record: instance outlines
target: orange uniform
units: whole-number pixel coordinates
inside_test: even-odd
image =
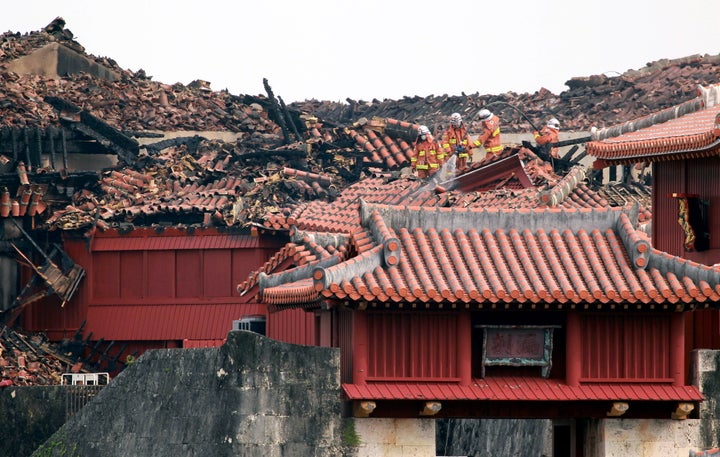
[[[411,160],[411,167],[416,173],[418,177],[425,178],[433,174],[438,171],[441,165],[437,157],[439,148],[437,143],[431,135],[427,135],[425,140],[418,138],[414,146],[414,151],[415,155]]]
[[[498,153],[503,149],[500,136],[500,118],[496,115],[492,115],[489,120],[481,121],[481,125],[483,129],[482,133],[478,137],[478,141],[481,142],[488,154],[494,154]]]
[[[442,164],[454,154],[457,156],[456,165],[456,170],[463,170],[467,165],[468,158],[472,158],[473,154],[473,149],[480,146],[481,142],[470,138],[464,125],[457,127],[450,125],[443,135],[442,140],[442,146],[444,157],[440,158]]]
[[[559,130],[558,130],[546,125],[539,132],[535,131],[534,136],[535,140],[538,145],[545,145],[551,143],[557,143],[559,140]],[[557,147],[553,147],[550,152],[550,155],[554,158],[559,158],[559,150]]]

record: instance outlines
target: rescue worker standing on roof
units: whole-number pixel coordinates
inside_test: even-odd
[[[482,130],[477,139],[484,147],[488,155],[499,153],[503,148],[501,143],[500,130],[500,121],[499,117],[495,115],[487,109],[481,109],[478,116]]]
[[[534,131],[534,137],[537,144],[543,146],[552,143],[557,143],[559,140],[559,130],[560,126],[559,121],[555,118],[551,118],[543,128],[539,131]],[[557,147],[553,147],[550,151],[550,155],[554,158],[559,158],[559,150]]]
[[[465,169],[469,158],[471,159],[473,154],[473,149],[481,145],[480,141],[473,141],[468,134],[460,113],[453,113],[450,117],[450,125],[443,134],[442,139],[442,145],[444,157],[440,162],[447,161],[454,153],[456,156],[456,171],[461,171]]]
[[[437,158],[438,149],[438,145],[434,138],[431,134],[427,126],[421,125],[418,130],[418,135],[414,147],[414,156],[411,160],[411,168],[419,178],[426,178],[439,170],[440,164]]]

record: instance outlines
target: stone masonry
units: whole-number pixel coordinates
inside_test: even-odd
[[[332,457],[355,454],[354,448],[344,449],[338,349],[299,346],[278,342],[248,331],[231,331],[225,344],[221,348],[152,350],[147,352],[102,390],[93,401],[75,415],[32,455],[39,457],[61,456],[148,457],[236,457]]]

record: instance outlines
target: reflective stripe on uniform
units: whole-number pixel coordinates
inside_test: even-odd
[[[496,147],[492,147],[488,149],[487,150],[487,151],[493,153],[501,151],[503,148],[503,146],[494,146]]]
[[[458,157],[461,158],[468,158],[469,156],[469,154],[467,153],[462,153],[458,154]]]
[[[500,133],[500,129],[499,127],[495,129],[492,134],[493,137],[498,136]]]
[[[428,165],[422,164],[420,164],[415,167],[419,170],[426,170],[428,169]]]
[[[431,168],[436,169],[434,168],[439,168],[439,164],[434,163],[429,165],[430,167]]]

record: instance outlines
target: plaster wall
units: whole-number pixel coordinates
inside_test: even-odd
[[[590,434],[595,435],[597,439],[586,441],[586,445],[593,443],[596,447],[586,450],[586,456],[591,457],[687,457],[690,450],[694,449],[698,439],[701,425],[699,419],[674,420],[666,419],[606,419],[595,422],[591,427]]]
[[[355,418],[355,430],[361,443],[357,446],[357,457],[436,457],[435,439],[436,431],[436,421],[432,419],[395,419],[373,418]]]
[[[38,75],[56,79],[69,74],[77,74],[82,72],[111,81],[116,81],[120,79],[120,74],[116,71],[108,68],[58,43],[50,43],[28,55],[14,60],[8,64],[8,71],[24,74]]]

